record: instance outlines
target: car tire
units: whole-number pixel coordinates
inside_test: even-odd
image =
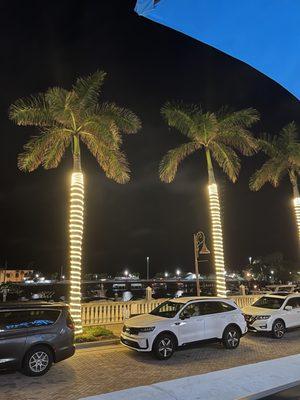
[[[160,334],[155,340],[152,348],[152,352],[155,357],[156,358],[160,360],[165,360],[170,358],[173,354],[175,350],[176,346],[176,342],[173,336],[167,333],[163,334]]]
[[[278,339],[282,339],[285,334],[286,330],[285,324],[283,320],[279,319],[277,320],[275,320],[272,327],[272,334],[273,338]]]
[[[240,329],[236,326],[235,325],[231,325],[225,328],[222,339],[223,344],[226,349],[235,349],[239,346],[241,335]]]
[[[23,361],[23,366],[22,371],[25,375],[30,376],[41,376],[48,372],[53,362],[53,355],[51,350],[46,346],[40,345],[42,346],[36,346],[29,350],[26,354]]]

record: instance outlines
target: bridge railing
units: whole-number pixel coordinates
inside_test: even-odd
[[[82,304],[82,322],[84,326],[99,325],[121,323],[132,315],[149,313],[151,311],[161,303],[167,300],[163,298],[161,299],[153,299],[149,301],[144,300],[123,302],[105,301],[85,303]],[[250,305],[260,297],[259,295],[248,295],[244,296],[230,296],[231,299],[235,301],[240,308]]]

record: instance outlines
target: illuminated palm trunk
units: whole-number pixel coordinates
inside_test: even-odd
[[[81,170],[80,153],[79,141],[78,137],[74,136],[73,149],[73,170],[71,178],[70,214],[70,222],[69,226],[70,238],[70,278],[71,282],[70,303],[70,311],[75,324],[75,333],[82,333],[81,308],[81,265],[82,249],[83,227],[84,199],[84,184],[83,175]]]
[[[215,180],[212,162],[210,153],[209,149],[206,149],[206,153],[208,172],[208,186],[210,206],[212,226],[213,245],[214,255],[214,259],[216,278],[216,282],[217,296],[223,297],[226,296],[225,266],[224,259],[223,241],[222,228],[220,206],[218,190]]]
[[[300,241],[300,198],[297,181],[297,177],[295,173],[294,172],[290,172],[290,178],[293,188],[293,202],[295,211],[297,227],[298,233],[298,237]]]

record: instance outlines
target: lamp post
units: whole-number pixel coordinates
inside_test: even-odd
[[[179,277],[181,273],[181,272],[178,268],[176,271],[176,276]]]
[[[146,276],[147,274],[147,280],[149,280],[149,265],[150,259],[148,255],[146,259],[147,265],[147,271]]]
[[[199,271],[199,259],[198,259],[200,254],[210,254],[210,252],[206,245],[204,232],[200,231],[193,235],[194,241],[194,251],[195,265],[196,285],[196,294],[199,298],[200,294],[200,290]]]

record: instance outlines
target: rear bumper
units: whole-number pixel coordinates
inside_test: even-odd
[[[55,362],[59,362],[64,360],[73,356],[75,352],[75,346],[73,345],[67,348],[63,349],[62,349],[56,352],[55,353]]]

